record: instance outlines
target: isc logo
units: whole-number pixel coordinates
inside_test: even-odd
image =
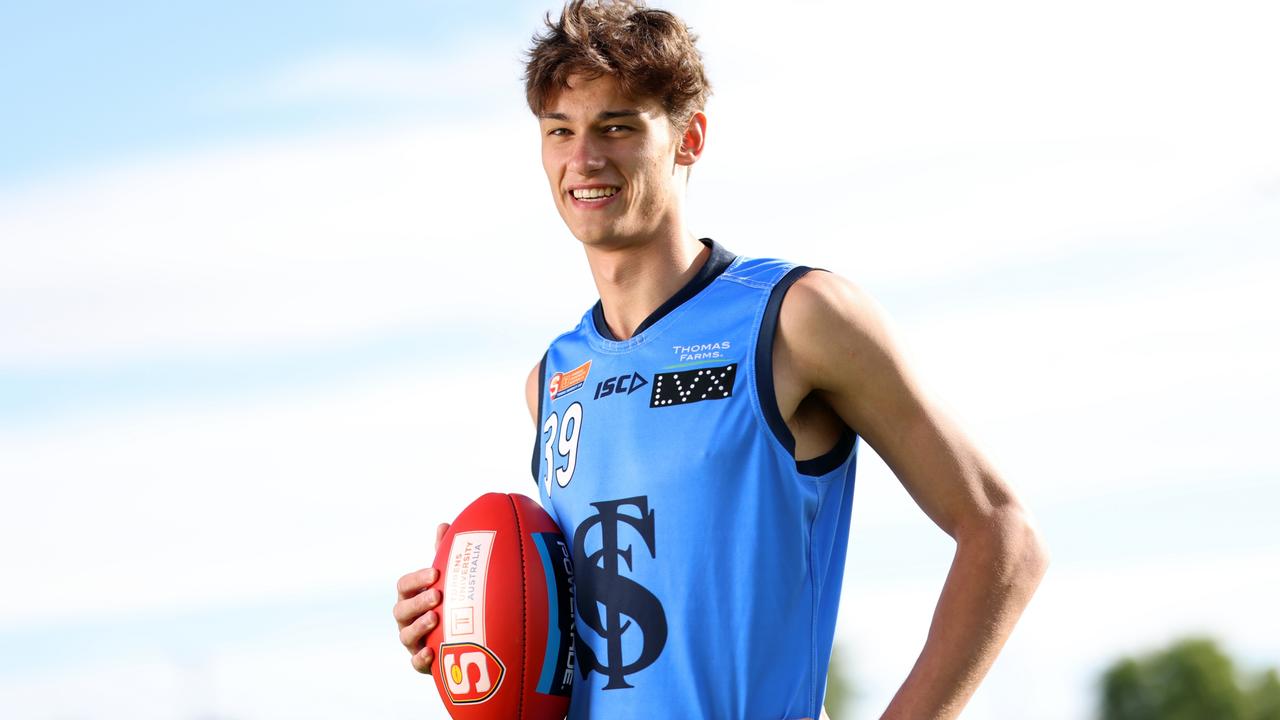
[[[637,372],[608,378],[597,384],[593,399],[598,399],[615,394],[624,394],[629,395],[641,387],[648,385],[648,381]]]
[[[484,702],[496,692],[505,673],[505,667],[490,650],[474,643],[441,644],[439,665],[445,687],[451,701],[456,704],[468,704]]]

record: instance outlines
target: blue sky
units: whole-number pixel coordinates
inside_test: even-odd
[[[224,5],[215,13],[158,3],[114,8],[33,3],[0,10],[0,82],[9,98],[0,123],[0,429],[0,561],[9,575],[0,606],[0,715],[17,718],[432,717],[435,691],[409,670],[389,616],[391,583],[429,557],[429,531],[484,489],[531,493],[523,378],[550,338],[572,324],[596,298],[581,254],[547,201],[533,127],[521,98],[519,57],[544,8],[537,4],[404,3]],[[1278,12],[1265,2],[1226,1],[1209,13],[1153,2],[1081,2],[1068,9],[995,1],[888,6],[806,0],[793,4],[687,2],[671,5],[699,30],[714,84],[709,148],[689,188],[692,229],[746,255],[779,255],[849,275],[880,300],[925,384],[990,454],[1037,515],[1055,556],[1050,576],[965,718],[1088,718],[1094,678],[1105,661],[1192,632],[1211,632],[1253,664],[1280,663],[1276,606],[1280,546],[1269,511],[1280,498],[1273,438],[1280,342],[1272,328],[1280,260],[1280,97],[1263,92],[1280,57],[1270,32]],[[857,717],[875,717],[915,660],[952,550],[870,450],[862,455],[838,640],[850,652],[864,693]]]
[[[238,106],[212,101],[219,88],[232,93],[247,80],[305,58],[341,51],[370,51],[404,57],[446,56],[482,36],[520,37],[529,34],[529,3],[501,3],[479,16],[468,2],[380,2],[374,5],[329,2],[221,3],[215,7],[163,2],[135,2],[113,6],[81,2],[9,3],[0,13],[0,84],[8,95],[0,129],[6,139],[0,182],[10,184],[29,178],[145,154],[157,154],[199,143],[231,142],[246,137],[279,135],[352,123],[385,122],[390,113],[430,114],[441,110],[407,100],[364,103],[319,100],[304,105]]]

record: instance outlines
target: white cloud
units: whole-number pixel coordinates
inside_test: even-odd
[[[12,488],[0,516],[0,553],[14,591],[0,598],[0,627],[71,618],[81,614],[108,615],[166,608],[196,609],[346,586],[383,583],[430,562],[436,522],[449,520],[484,488],[533,494],[528,467],[533,438],[521,391],[528,364],[522,356],[505,356],[365,381],[361,384],[240,401],[165,406],[0,435],[0,474]]]
[[[965,716],[975,718],[1033,717],[1045,720],[1073,720],[1091,715],[1096,673],[1115,658],[1164,646],[1174,634],[1209,633],[1223,639],[1230,651],[1249,657],[1274,657],[1280,628],[1274,615],[1274,588],[1280,580],[1280,557],[1274,549],[1225,558],[1216,556],[1183,557],[1142,565],[1084,567],[1061,564],[1053,567]],[[860,716],[876,718],[905,678],[922,646],[949,556],[935,552],[936,583],[909,576],[894,584],[878,578],[874,584],[860,581],[854,569],[846,581],[839,634],[848,645],[852,662],[865,691]]]
[[[0,201],[0,237],[20,239],[0,271],[4,297],[0,322],[6,364],[77,363],[87,360],[186,351],[198,352],[350,337],[381,328],[436,322],[462,323],[519,308],[523,319],[555,306],[544,322],[576,316],[591,298],[589,277],[560,269],[582,265],[580,253],[547,202],[530,124],[454,124],[360,132],[212,150],[62,181],[16,193]],[[538,273],[577,293],[547,295]],[[499,158],[525,159],[497,167]]]
[[[173,718],[260,718],[335,720],[359,717],[383,720],[448,720],[431,678],[414,673],[403,650],[395,646],[395,628],[387,611],[377,618],[384,621],[375,635],[368,617],[328,616],[300,613],[278,632],[277,642],[252,644],[216,651],[199,648],[175,648],[134,656],[117,657],[105,665],[74,664],[72,671],[62,665],[26,671],[7,677],[0,675],[0,708],[7,716],[35,720],[65,720],[69,718],[96,718],[102,720],[169,720]]]
[[[1099,0],[1056,6],[990,0],[960,5],[935,0],[905,4],[861,5],[819,0],[793,3],[783,13],[765,5],[696,3],[689,7],[689,20],[701,33],[713,80],[719,82],[721,102],[733,104],[732,118],[764,114],[797,155],[824,153],[833,144],[870,148],[912,146],[931,141],[1032,140],[1120,136],[1184,141],[1189,137],[1209,139],[1224,148],[1266,141],[1272,160],[1278,145],[1269,129],[1280,115],[1280,99],[1262,91],[1280,54],[1267,31],[1280,17],[1275,5],[1261,0],[1239,0],[1216,5],[1211,14],[1194,4],[1132,0],[1116,3]]]
[[[290,62],[249,81],[216,89],[198,101],[201,105],[229,110],[332,104],[386,103],[428,107],[434,104],[441,113],[454,114],[477,105],[492,106],[498,98],[508,97],[518,106],[521,68],[518,49],[491,41],[471,44],[455,57],[438,53],[410,55],[374,49],[351,49],[335,51]]]
[[[992,2],[960,8],[940,3],[867,9],[838,3],[803,3],[787,13],[696,3],[677,6],[700,31],[719,91],[712,106],[711,150],[692,181],[694,230],[717,236],[742,253],[776,253],[845,270],[871,282],[916,282],[970,272],[1018,258],[1043,258],[1111,244],[1142,246],[1245,192],[1273,186],[1280,173],[1280,100],[1263,88],[1280,54],[1261,29],[1275,10],[1265,3],[1227,3],[1208,18],[1164,3],[1087,4],[1047,15],[1013,3]],[[174,346],[190,349],[346,336],[363,330],[538,305],[552,318],[572,317],[593,295],[579,255],[545,199],[532,123],[519,100],[517,48],[479,43],[449,55],[406,56],[355,50],[303,59],[267,73],[239,98],[316,99],[500,93],[513,101],[500,112],[473,113],[441,105],[447,119],[203,150],[31,188],[0,197],[0,237],[17,239],[0,276],[4,360],[23,365],[97,356],[134,356]],[[507,292],[470,293],[477,271]],[[758,52],[765,37],[776,43],[776,52]]]

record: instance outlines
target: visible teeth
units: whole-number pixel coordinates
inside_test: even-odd
[[[603,188],[576,189],[572,191],[573,197],[580,200],[589,199],[595,199],[612,196],[618,191],[618,188],[612,187]]]

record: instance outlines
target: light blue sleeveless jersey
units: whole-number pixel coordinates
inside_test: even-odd
[[[598,303],[575,329],[555,339],[543,359],[533,471],[543,506],[555,517],[571,547],[575,565],[576,667],[569,719],[789,720],[819,716],[839,601],[853,492],[857,437],[847,429],[836,447],[820,458],[796,463],[794,441],[777,408],[773,390],[772,343],[783,293],[807,269],[779,261],[736,257],[706,239],[712,253],[696,277],[624,341],[613,340]]]

